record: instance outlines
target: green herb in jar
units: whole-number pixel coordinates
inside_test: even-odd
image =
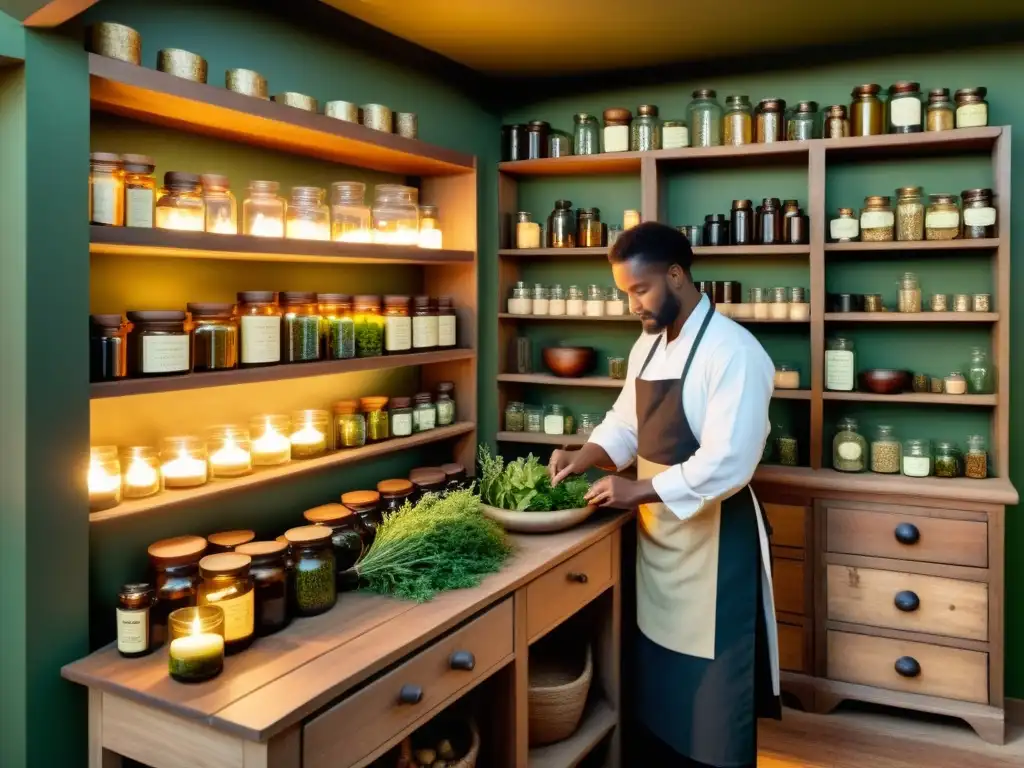
[[[619,357],[611,357],[608,359],[609,365],[609,375],[611,379],[624,380],[627,374],[627,362],[625,358]]]
[[[781,436],[776,439],[776,446],[779,464],[786,466],[798,466],[798,443],[796,438],[791,436]]]
[[[360,408],[365,416],[367,428],[367,436],[370,442],[377,442],[389,439],[390,435],[387,406],[389,398],[380,396],[366,397],[360,399]]]
[[[324,319],[324,329],[325,359],[349,359],[356,356],[355,325],[352,317],[331,317]]]
[[[382,324],[374,320],[368,319],[362,319],[354,322],[354,329],[356,356],[361,358],[381,356],[383,347],[384,329]]]
[[[290,545],[294,560],[293,583],[293,606],[298,615],[310,616],[325,612],[335,605],[337,594],[335,574],[336,564],[331,537],[333,532],[328,526],[311,525],[287,530],[284,536]]]
[[[281,361],[285,363],[294,363],[320,360],[320,325],[321,321],[316,302],[316,293],[287,291],[280,294],[282,307]]]

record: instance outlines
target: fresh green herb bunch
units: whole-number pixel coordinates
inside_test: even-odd
[[[480,466],[480,494],[483,502],[498,508],[517,511],[552,511],[581,508],[588,505],[585,498],[590,484],[583,475],[577,475],[566,479],[556,487],[552,487],[547,470],[532,453],[507,464],[500,455],[492,457],[487,446],[481,445],[478,449],[478,458]]]

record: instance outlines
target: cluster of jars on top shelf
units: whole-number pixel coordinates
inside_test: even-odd
[[[628,108],[615,107],[603,110],[603,125],[596,114],[576,113],[572,134],[552,129],[548,122],[537,120],[524,124],[505,125],[502,129],[502,160],[512,161],[576,155],[747,144],[907,133],[988,126],[987,88],[981,87],[960,89],[952,99],[947,88],[931,89],[926,104],[918,82],[901,81],[889,86],[887,103],[880,96],[882,89],[878,84],[863,84],[853,88],[850,105],[838,104],[820,109],[816,101],[799,101],[789,107],[783,98],[763,98],[754,107],[748,95],[727,95],[724,109],[714,89],[694,90],[684,118],[662,121],[657,105],[639,105],[635,118]]]
[[[963,190],[959,196],[946,193],[929,195],[925,206],[922,187],[903,187],[895,190],[895,205],[891,196],[867,196],[859,214],[852,208],[839,208],[837,216],[830,221],[830,238],[835,242],[940,241],[958,239],[984,239],[997,237],[997,210],[993,203],[992,189],[982,188]]]
[[[805,244],[809,243],[809,220],[795,199],[764,198],[761,205],[754,207],[751,200],[734,200],[729,214],[706,214],[703,225],[686,225],[677,227],[687,238],[692,246],[703,246]]]
[[[534,222],[530,211],[517,212],[515,248],[524,249],[545,247],[552,248],[597,247],[611,246],[625,230],[631,229],[640,223],[640,213],[635,210],[625,210],[623,217],[623,226],[602,223],[600,208],[579,208],[574,212],[570,200],[558,200],[544,227],[538,222]]]
[[[595,284],[590,285],[585,293],[579,286],[571,285],[565,291],[560,284],[548,286],[537,283],[531,288],[522,281],[518,281],[512,289],[507,305],[508,314],[532,316],[619,317],[628,315],[628,303],[623,293],[613,286],[606,289]]]
[[[546,406],[525,405],[523,402],[509,401],[506,406],[504,415],[505,421],[505,431],[511,432],[543,434],[552,436],[563,435],[589,435],[604,418],[604,413],[581,413],[577,419],[569,408],[560,404],[550,404]]]
[[[962,294],[953,294],[951,303],[949,294],[937,293],[930,296],[927,305],[931,312],[976,312],[987,313],[992,311],[992,298],[990,293]],[[841,313],[859,312],[878,313],[890,311],[880,293],[855,294],[849,293],[829,293],[827,297],[828,312]],[[915,313],[923,311],[924,305],[920,283],[916,274],[907,272],[900,277],[897,283],[896,311],[903,313]]]
[[[167,490],[199,487],[214,479],[227,479],[245,476],[260,468],[282,465],[294,460],[316,459],[328,453],[409,436],[454,424],[456,417],[454,383],[441,381],[434,392],[421,392],[412,397],[375,396],[335,402],[331,411],[310,409],[287,414],[265,414],[252,417],[247,425],[231,424],[211,427],[205,437],[190,435],[163,438],[158,449],[151,446],[95,446],[91,448],[88,475],[90,511],[99,511],[117,506],[122,500],[146,498]]]
[[[258,541],[255,531],[244,529],[218,532],[205,537],[189,535],[156,541],[148,547],[149,580],[124,585],[118,593],[116,609],[116,645],[122,657],[144,657],[167,644],[169,676],[180,682],[193,683],[215,678],[223,669],[224,656],[244,651],[260,638],[271,635],[288,626],[295,618],[317,616],[333,608],[342,592],[358,589],[360,579],[354,567],[370,548],[385,514],[399,510],[407,502],[414,504],[426,494],[462,488],[468,483],[466,469],[459,463],[414,469],[407,478],[381,480],[374,490],[349,491],[340,495],[340,502],[328,503],[304,511],[301,523],[272,540]]]
[[[100,152],[90,154],[89,206],[90,224],[203,232],[233,235],[241,234],[272,238],[400,245],[439,249],[443,246],[437,206],[418,205],[418,189],[398,184],[376,184],[373,208],[365,203],[366,184],[358,181],[332,182],[329,201],[323,188],[312,186],[292,187],[288,200],[279,195],[280,185],[277,181],[251,180],[241,208],[241,218],[228,176],[171,171],[164,174],[164,186],[157,189],[154,159],[143,155],[121,155]]]
[[[720,313],[736,320],[782,321],[807,322],[810,318],[810,305],[806,289],[800,286],[767,288],[755,287],[748,289],[748,299],[745,303],[742,298],[741,285],[738,281],[696,281],[695,285],[700,292],[708,296],[714,309]]]
[[[972,435],[967,438],[967,451],[962,453],[955,442],[939,441],[934,444],[928,439],[907,439],[901,443],[891,425],[877,425],[870,444],[861,432],[856,418],[846,417],[839,421],[833,441],[832,462],[834,470],[845,472],[861,472],[869,470],[881,474],[902,474],[909,477],[926,477],[930,476],[952,478],[965,476],[974,479],[984,479],[989,476],[986,443],[983,436]]]

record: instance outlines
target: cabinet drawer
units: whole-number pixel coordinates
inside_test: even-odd
[[[762,506],[773,530],[771,545],[799,548],[805,548],[805,523],[808,509],[802,506],[766,503]]]
[[[958,520],[894,512],[836,507],[827,508],[827,549],[832,552],[946,564],[987,567],[988,561],[987,523],[980,521]]]
[[[353,764],[366,757],[464,689],[478,681],[513,651],[513,608],[511,599],[507,599],[467,625],[442,638],[390,672],[308,722],[303,729],[303,768],[334,768]],[[402,703],[403,692],[420,695],[405,699],[411,703]]]
[[[804,562],[800,561],[783,559],[776,557],[773,562],[773,588],[776,611],[800,615],[805,615],[805,599]]]
[[[988,704],[988,653],[951,648],[913,642],[829,630],[827,637],[827,665],[828,677],[834,680],[932,696]]]
[[[802,627],[784,624],[778,624],[779,658],[781,670],[796,672],[804,672],[804,649],[805,633]]]
[[[527,586],[527,631],[530,642],[551,629],[576,612],[602,592],[611,583],[612,563],[612,552],[611,537],[606,537],[552,569]]]
[[[828,619],[838,621],[982,641],[988,641],[988,585],[983,583],[892,571],[861,568],[830,564],[827,568],[827,589]]]

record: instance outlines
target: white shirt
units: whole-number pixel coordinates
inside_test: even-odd
[[[603,421],[591,434],[590,441],[602,447],[620,470],[635,461],[638,445],[635,381],[655,341],[662,340],[642,376],[644,380],[679,379],[703,320],[709,311],[714,314],[696,351],[682,390],[682,402],[686,419],[700,447],[688,461],[665,470],[652,478],[653,488],[667,508],[682,520],[694,516],[706,505],[728,497],[749,483],[761,457],[770,429],[768,410],[773,390],[774,364],[754,336],[739,324],[713,311],[708,297],[703,297],[674,341],[666,343],[666,334],[641,336],[630,352],[624,389]]]

